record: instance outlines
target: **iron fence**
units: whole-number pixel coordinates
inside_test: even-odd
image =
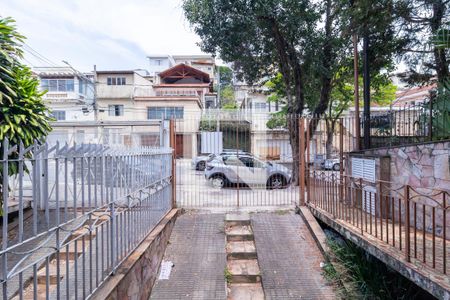
[[[52,130],[46,139],[47,143],[53,146],[57,141],[61,144],[67,142],[70,146],[74,143],[81,144],[91,144],[106,145],[110,147],[169,147],[167,138],[168,134],[168,121],[160,120],[149,120],[147,121],[91,121],[77,122],[59,121],[51,124]]]
[[[329,215],[336,222],[362,235],[367,235],[382,244],[386,252],[385,245],[389,245],[404,260],[437,274],[448,274],[450,270],[448,262],[450,258],[450,218],[449,191],[438,190],[420,191],[407,185],[394,188],[390,182],[378,180],[374,181],[369,181],[359,178],[323,171],[309,170],[308,205]]]
[[[54,143],[35,144],[27,148],[22,145],[10,146],[7,139],[2,142],[3,153],[0,162],[2,178],[2,247],[0,253],[0,271],[1,299],[87,299],[137,246],[160,220],[172,208],[172,148],[135,147],[127,148],[100,144]]]
[[[297,128],[298,116],[279,116],[277,122],[273,122],[273,115],[268,113],[247,113],[243,112],[211,110],[201,116],[193,116],[185,115],[183,119],[176,120],[176,132],[177,204],[182,207],[191,208],[213,207],[222,208],[276,206],[289,206],[298,202],[299,195],[298,178],[298,151],[293,151],[289,126]],[[298,150],[298,140],[294,148]]]

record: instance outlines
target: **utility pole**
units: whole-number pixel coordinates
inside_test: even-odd
[[[356,142],[355,145],[355,150],[358,151],[361,149],[361,125],[360,118],[359,95],[359,69],[358,46],[358,36],[356,32],[355,23],[355,19],[353,17],[351,21],[353,30],[355,31],[352,35],[353,44],[354,60],[354,99],[355,117],[354,122]],[[355,5],[355,0],[349,0],[352,7],[356,6]]]
[[[354,56],[354,98],[355,118],[354,123],[355,129],[356,143],[355,147],[356,147],[355,151],[359,151],[361,147],[360,144],[361,144],[360,121],[359,95],[359,76],[358,49],[358,40],[357,35],[355,32],[352,37],[353,38]]]
[[[364,70],[364,127],[364,149],[369,149],[371,144],[370,137],[370,76],[369,59],[369,55],[368,51],[369,47],[369,36],[366,29],[363,39],[363,48]]]
[[[97,93],[97,74],[96,65],[93,66],[94,72],[94,83],[93,81],[94,89],[94,97],[93,102],[94,116],[94,120],[97,121],[98,121],[98,110]]]
[[[94,76],[93,89],[92,87],[93,93],[93,101],[94,119],[96,121],[98,120],[98,116],[97,99],[96,87],[97,77],[96,79],[97,74],[96,69],[96,65],[94,65]],[[71,68],[75,75],[79,77],[80,78],[85,80],[87,84],[92,81],[87,77],[87,76],[76,69],[68,62],[64,60],[62,62]],[[88,85],[85,87],[88,88]]]
[[[220,132],[220,122],[221,112],[220,114],[221,105],[220,100],[221,102],[220,96],[221,90],[220,73],[220,67],[219,65],[217,69],[218,71],[218,83],[217,81],[218,89],[218,96],[217,100],[218,104],[219,112],[217,115],[216,119],[216,131],[219,132]]]
[[[220,74],[220,67],[219,65],[217,69],[218,71],[218,84],[217,82],[218,89],[218,93],[217,98],[218,108],[221,108],[221,104],[220,100],[221,102],[220,95],[221,91]]]

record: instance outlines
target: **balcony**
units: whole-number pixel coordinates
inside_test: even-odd
[[[189,89],[182,90],[184,89],[163,89],[161,90],[157,90],[156,92],[156,96],[161,97],[199,97],[199,93],[195,90]]]
[[[74,102],[76,103],[80,102],[84,103],[91,102],[94,100],[92,98],[86,97],[86,95],[71,91],[66,91],[68,92],[47,92],[43,97],[43,99],[49,101],[53,103],[61,103]]]

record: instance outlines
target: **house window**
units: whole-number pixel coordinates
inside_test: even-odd
[[[124,106],[122,105],[109,105],[109,116],[123,116],[124,114]]]
[[[62,121],[66,120],[66,111],[60,110],[53,110],[51,114],[52,117],[58,121]]]
[[[126,78],[124,77],[107,77],[107,85],[126,85]]]
[[[155,119],[159,120],[164,119],[173,119],[171,118],[179,119],[183,119],[184,115],[184,108],[182,107],[149,107],[148,110],[148,119],[152,119],[151,120]]]
[[[73,92],[74,90],[74,80],[72,79],[41,79],[41,87],[43,90],[47,90],[51,92]]]

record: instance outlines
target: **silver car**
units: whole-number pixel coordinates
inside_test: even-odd
[[[214,154],[204,154],[193,158],[191,162],[191,165],[194,170],[203,171],[205,170],[206,164],[206,163],[211,161],[217,156]],[[250,155],[251,157],[251,154],[245,151],[237,149],[223,149],[223,151],[218,155],[222,156],[227,155],[231,155],[239,153],[239,155]]]
[[[340,169],[340,160],[336,158],[334,159],[326,159],[323,163],[323,169],[328,170],[339,171]]]
[[[206,163],[212,160],[215,156],[215,154],[208,154],[206,155],[201,155],[193,158],[191,162],[191,165],[193,169],[200,171],[204,171],[206,166]]]
[[[216,157],[212,161],[207,163],[205,171],[205,178],[210,181],[214,187],[221,188],[228,186],[231,184],[244,183],[249,186],[264,186],[270,189],[276,189],[285,188],[291,183],[291,171],[287,168],[281,165],[275,163],[262,161],[250,155],[225,155]]]

